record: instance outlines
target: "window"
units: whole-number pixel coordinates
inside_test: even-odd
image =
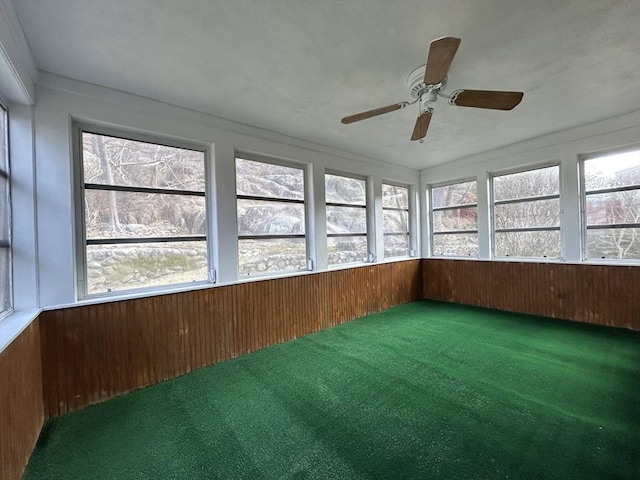
[[[477,184],[476,180],[432,187],[431,192],[432,249],[432,254],[438,256],[478,256]]]
[[[383,221],[384,243],[384,258],[404,256],[408,256],[410,252],[409,211],[409,189],[406,187],[382,183],[382,190]]]
[[[7,111],[0,103],[0,214],[0,318],[12,310],[12,291],[11,284],[12,280],[11,269],[11,219],[10,196],[10,186],[8,144],[8,128]]]
[[[560,221],[559,165],[518,172],[517,173],[493,176],[493,205],[494,257],[532,257],[559,258],[561,254]]]
[[[328,265],[333,265],[357,262],[363,262],[367,260],[367,216],[366,193],[366,182],[362,179],[330,174],[325,174],[325,181],[327,233]]]
[[[305,172],[304,168],[236,158],[237,221],[238,229],[238,267],[240,276],[303,270],[307,269],[307,255],[305,230]]]
[[[205,152],[85,131],[80,131],[80,152],[82,183],[82,206],[83,244],[84,280],[80,278],[80,294],[84,296],[208,280],[207,243],[207,220],[205,190]]]
[[[585,248],[584,259],[640,259],[640,148],[635,150],[619,153],[610,154],[584,159],[582,164],[583,198]]]

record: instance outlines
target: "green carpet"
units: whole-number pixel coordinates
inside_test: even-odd
[[[640,479],[640,333],[434,302],[418,302],[401,306],[165,382],[48,422],[25,473],[25,479],[421,479]]]

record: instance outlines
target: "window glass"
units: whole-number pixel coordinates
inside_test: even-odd
[[[495,176],[493,180],[493,187],[494,201],[499,201],[559,194],[559,166],[553,166],[551,167],[543,168],[505,175]]]
[[[273,201],[254,200],[238,199],[237,203],[238,215],[238,231],[239,235],[261,235],[294,234],[304,234],[305,230],[305,208],[303,203],[298,204]]]
[[[503,257],[528,257],[557,258],[561,256],[560,248],[561,242],[559,229],[552,231],[529,231],[507,232],[497,232],[495,235],[495,246],[496,256]]]
[[[336,237],[328,236],[327,240],[328,256],[329,264],[334,265],[350,263],[365,262],[367,259],[367,240],[366,236],[340,236]]]
[[[364,206],[366,205],[366,181],[359,179],[337,175],[325,174],[325,191],[327,203],[335,203],[350,204]]]
[[[384,257],[388,258],[405,256],[409,256],[410,252],[410,229],[409,222],[410,218],[409,209],[409,187],[387,184],[382,183],[383,222],[384,244]]]
[[[433,211],[432,220],[433,218],[433,229],[435,233],[444,232],[451,232],[477,230],[478,219],[477,216],[477,208],[475,207],[440,210]]]
[[[396,208],[409,209],[409,189],[406,187],[382,183],[382,192],[383,208]]]
[[[431,224],[432,256],[451,256],[478,257],[478,241],[477,184],[476,180],[433,187],[431,189]]]
[[[434,187],[431,188],[432,208],[446,207],[469,204],[477,204],[477,182],[475,181],[466,182]]]
[[[199,191],[205,191],[205,180],[203,152],[105,135],[82,132],[84,181],[89,184],[94,183],[106,185],[115,185]]]
[[[492,180],[493,196],[493,222],[494,256],[499,257],[524,257],[561,258],[559,165],[510,174],[494,176]]]
[[[255,197],[268,197],[272,198],[304,200],[304,171],[303,169],[237,158],[236,161],[236,176],[237,194]]]
[[[254,275],[303,270],[307,268],[306,244],[304,238],[291,238],[282,237],[278,238],[238,240],[238,253],[240,261],[240,275]]]
[[[140,192],[120,192],[86,189],[85,194],[85,222],[87,239],[104,238],[160,237],[206,235],[206,205],[204,196],[193,196]]]
[[[367,260],[367,219],[366,196],[366,184],[364,180],[339,175],[325,174],[325,181],[328,263],[333,265],[357,262],[363,262]]]
[[[494,206],[495,224],[497,229],[540,227],[560,227],[560,205],[558,199],[550,199],[548,200],[538,200],[514,203],[498,204]]]
[[[83,199],[86,278],[84,288],[86,295],[92,295],[208,280],[207,254],[205,184],[205,152],[83,131],[82,136],[82,150],[81,155],[84,178]]]
[[[477,233],[472,233],[470,234],[450,234],[434,235],[433,240],[433,254],[440,256],[453,256],[474,257],[478,256],[478,237]]]
[[[583,160],[583,184],[584,220],[585,258],[590,259],[640,259],[640,148],[630,151],[604,155]]]
[[[305,207],[304,168],[292,167],[258,161],[236,158],[237,219],[238,231],[238,264],[240,276],[261,275],[307,269],[307,259],[305,231],[306,211]]]
[[[611,154],[589,159],[584,161],[584,181],[585,191],[590,191],[628,186],[640,186],[640,149],[628,152]]]
[[[366,234],[367,230],[366,208],[359,208],[336,206],[327,206],[326,210],[327,222],[327,233],[334,234],[359,233]]]

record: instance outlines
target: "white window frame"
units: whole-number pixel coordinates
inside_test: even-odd
[[[192,287],[215,283],[216,279],[213,257],[213,228],[211,200],[212,196],[209,171],[211,155],[210,146],[196,142],[188,142],[163,136],[158,136],[83,122],[74,122],[72,128],[74,175],[75,225],[75,251],[76,299],[81,300],[124,296],[127,297],[133,294],[160,293],[171,291],[185,287]],[[204,157],[205,191],[203,195],[196,195],[205,197],[206,232],[202,239],[197,240],[206,242],[207,250],[208,279],[200,281],[167,284],[158,286],[127,289],[91,294],[87,293],[87,273],[86,250],[87,243],[85,223],[85,191],[82,136],[84,132],[114,137],[145,143],[149,143],[202,152]],[[123,189],[117,187],[112,189],[94,189],[116,191],[138,191],[162,194],[180,194],[181,191],[158,188],[127,187]],[[178,238],[166,237],[170,240],[157,240],[161,243],[168,243],[182,241],[182,237]],[[131,241],[117,242],[118,239],[109,239],[111,243],[132,243]],[[150,239],[142,238],[141,243]]]
[[[413,214],[411,206],[411,187],[408,185],[391,181],[382,180],[381,184],[383,190],[385,185],[407,189],[407,208],[385,207],[383,201],[381,202],[383,217],[383,223],[382,230],[383,236],[392,236],[405,235],[407,238],[407,255],[388,256],[384,255],[384,238],[383,240],[382,251],[385,259],[398,259],[411,257],[411,253],[414,249],[411,239],[412,227],[412,214]],[[384,211],[397,211],[406,212],[407,216],[407,232],[390,232],[388,233],[384,231]]]
[[[640,190],[640,185],[620,187],[615,187],[604,189],[594,190],[587,192],[586,187],[584,166],[586,161],[610,155],[621,154],[638,150],[640,149],[640,144],[632,145],[579,155],[578,167],[579,173],[579,185],[580,207],[581,212],[580,219],[581,241],[581,260],[587,263],[610,264],[627,264],[636,265],[640,263],[640,259],[621,259],[609,258],[605,259],[592,257],[588,257],[587,246],[587,231],[589,227],[587,220],[587,195],[592,195],[602,193],[611,193],[619,191]],[[592,226],[591,229],[615,228],[640,228],[640,223],[626,223],[624,224],[606,225]]]
[[[478,194],[478,186],[479,182],[477,177],[466,177],[466,178],[429,184],[427,188],[428,223],[429,229],[429,256],[435,258],[475,259],[479,259],[479,248],[480,244],[479,233],[479,207],[478,202],[474,203],[441,207],[434,207],[432,193],[433,189],[448,186],[472,182],[476,182],[476,197]],[[435,232],[434,226],[433,215],[434,211],[457,210],[465,209],[467,208],[476,208],[477,220],[478,224],[476,230],[453,231]],[[476,234],[478,241],[478,253],[474,256],[436,254],[434,245],[435,235],[445,235],[447,234]]]
[[[488,189],[490,205],[489,218],[490,238],[491,254],[490,258],[502,261],[514,260],[521,261],[526,261],[563,262],[565,258],[563,235],[563,207],[562,184],[562,163],[556,160],[548,162],[538,163],[532,165],[520,166],[512,169],[488,172],[489,182]],[[559,209],[559,226],[555,227],[541,227],[498,229],[495,228],[495,205],[510,204],[528,202],[540,200],[548,200],[551,199],[558,199]],[[558,170],[558,194],[548,195],[541,195],[530,197],[520,197],[516,199],[495,201],[494,196],[494,178],[499,177],[528,172],[543,169],[557,166]],[[500,256],[496,255],[496,247],[495,234],[503,232],[535,232],[537,231],[558,231],[560,236],[559,244],[560,248],[560,253],[558,257],[516,256]]]
[[[247,153],[240,151],[236,151],[234,157],[234,179],[236,179],[235,190],[236,235],[238,243],[241,239],[255,239],[304,238],[306,263],[306,267],[298,270],[280,270],[276,272],[266,272],[240,276],[240,269],[239,252],[236,259],[238,280],[259,278],[285,276],[314,270],[315,263],[312,253],[312,245],[310,232],[312,232],[312,214],[311,209],[312,201],[310,197],[311,173],[311,165],[303,162],[298,162],[286,159],[264,156],[252,153]],[[244,199],[250,199],[283,203],[303,204],[305,217],[305,229],[304,234],[249,235],[242,235],[238,234],[237,215],[238,208],[237,201],[240,197]],[[272,197],[263,197],[247,195],[238,195],[236,174],[237,170],[237,159],[263,163],[302,170],[304,187],[303,200],[284,199]]]
[[[327,256],[328,254],[328,239],[332,238],[347,237],[364,236],[366,240],[366,257],[364,261],[359,261],[340,264],[332,264],[327,260],[328,269],[343,268],[353,265],[360,265],[375,262],[375,247],[372,240],[372,230],[371,228],[373,216],[373,207],[370,201],[370,191],[371,187],[368,177],[351,173],[347,173],[337,170],[326,169],[323,177],[323,181],[326,187],[326,176],[329,175],[343,177],[363,181],[365,185],[365,205],[346,204],[335,202],[327,202],[326,189],[324,201],[325,205],[325,215],[324,222],[326,227],[327,222],[326,215],[326,207],[365,208],[366,229],[366,233],[331,234],[327,232],[325,238],[325,243],[327,247]]]
[[[1,214],[6,216],[8,235],[6,241],[0,241],[0,248],[8,250],[8,261],[7,265],[8,273],[7,297],[8,305],[4,310],[0,304],[0,320],[6,318],[14,311],[13,292],[12,230],[12,217],[11,184],[10,158],[9,137],[9,110],[5,103],[0,100],[0,113],[4,118],[5,129],[0,132],[2,139],[3,150],[0,154],[4,156],[5,161],[5,165],[0,165],[0,181],[6,182],[6,209]]]

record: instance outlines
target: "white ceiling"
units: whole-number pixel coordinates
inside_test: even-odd
[[[162,0],[13,0],[39,70],[130,92],[366,156],[419,169],[545,134],[640,109],[640,0]],[[341,117],[408,99],[405,77],[425,60],[430,40],[443,36],[457,36],[463,39],[449,74],[449,92],[461,88],[525,91],[523,102],[511,112],[452,107],[440,99],[425,143],[409,142],[417,106],[347,126],[340,124]]]

